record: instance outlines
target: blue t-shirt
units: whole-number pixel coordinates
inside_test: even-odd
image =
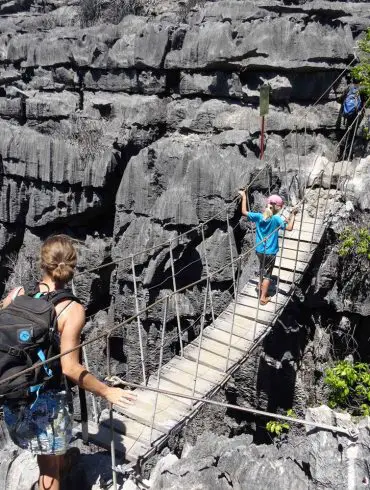
[[[278,233],[279,229],[285,229],[286,223],[282,217],[278,215],[274,215],[268,219],[264,219],[263,214],[260,213],[248,212],[247,217],[248,220],[256,223],[256,244],[260,244],[256,248],[256,252],[261,253],[265,253],[268,255],[276,255],[279,249],[278,240]],[[265,237],[268,237],[266,242],[260,243]]]

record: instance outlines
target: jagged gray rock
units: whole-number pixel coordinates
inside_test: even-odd
[[[183,488],[191,490],[202,486],[219,490],[234,488],[241,490],[247,488],[260,489],[272,486],[278,489],[312,489],[329,487],[338,490],[345,487],[360,488],[370,477],[366,463],[370,446],[369,427],[370,419],[366,418],[356,424],[350,420],[350,416],[334,412],[326,406],[308,409],[306,419],[318,423],[356,429],[359,433],[356,438],[323,430],[307,427],[307,436],[289,434],[286,441],[279,445],[253,445],[251,436],[242,435],[230,439],[209,433],[199,436],[197,443],[184,458],[173,462],[171,466],[166,465],[162,471],[153,470],[152,490]]]

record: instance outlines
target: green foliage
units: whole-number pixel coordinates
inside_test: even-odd
[[[365,363],[352,363],[348,361],[338,361],[333,367],[326,369],[324,381],[330,390],[329,401],[329,405],[332,409],[338,407],[348,409],[353,415],[370,415],[370,365]]]
[[[267,421],[266,427],[267,431],[273,436],[277,436],[277,437],[281,436],[284,431],[289,431],[290,427],[290,426],[287,422],[283,422],[278,420],[272,420],[268,422]],[[288,409],[290,410],[287,410],[286,415],[293,418],[297,418],[295,413],[292,409]]]
[[[369,141],[370,139],[370,128],[366,126],[364,126],[362,130],[362,136],[365,140]]]
[[[354,255],[361,256],[365,257],[370,260],[370,229],[365,227],[358,228],[354,227],[346,227],[340,235],[340,242],[339,255],[343,257],[350,255]]]
[[[359,56],[360,60],[359,64],[354,67],[351,71],[352,76],[357,79],[360,83],[361,87],[361,91],[364,95],[366,99],[370,96],[370,27],[366,33],[364,39],[358,42],[359,52]]]

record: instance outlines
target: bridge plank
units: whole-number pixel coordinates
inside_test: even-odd
[[[174,399],[167,397],[168,401],[164,404],[162,399],[163,395],[158,395],[158,402],[155,415],[153,427],[162,432],[167,432],[175,426],[181,419],[185,417],[188,412],[188,408],[184,403],[178,404]],[[141,423],[150,427],[152,421],[154,406],[154,397],[148,404],[138,398],[134,405],[127,407],[114,406],[115,410]]]
[[[280,257],[281,256],[287,259],[296,260],[296,258],[301,262],[309,262],[311,257],[310,253],[298,251],[298,254],[296,250],[291,250],[284,247],[282,250],[280,247],[279,253],[278,251],[276,263],[278,264]]]
[[[196,365],[193,361],[194,368],[191,374],[176,368],[175,364],[168,368],[168,365],[164,366],[161,371],[161,378],[169,381],[176,386],[183,386],[192,389],[194,384],[195,372]],[[217,382],[209,382],[202,379],[198,376],[196,381],[195,388],[195,392],[197,396],[201,395],[210,391],[216,386]]]
[[[261,304],[259,310],[256,303],[256,307],[237,304],[235,308],[235,314],[240,317],[244,317],[253,320],[257,319],[260,323],[270,323],[275,315],[274,311],[269,310],[265,310],[265,306]],[[230,314],[232,319],[234,308],[234,302],[227,307],[226,312]]]
[[[166,366],[170,369],[174,368],[179,370],[184,373],[190,375],[194,377],[196,368],[196,363],[192,360],[183,357],[176,356],[168,362]],[[224,374],[220,371],[216,370],[209,366],[199,365],[198,368],[198,380],[200,379],[216,384],[220,382],[223,378]]]
[[[149,451],[150,446],[144,444],[139,440],[134,439],[117,432],[113,432],[113,436],[116,451],[124,456],[125,460],[130,461],[135,461],[142,455]],[[110,428],[102,424],[97,424],[91,421],[88,422],[89,441],[108,450],[111,448],[111,435]],[[75,433],[81,432],[81,425],[79,424],[74,430]]]
[[[232,325],[234,322],[234,326],[238,326],[244,328],[250,324],[248,323],[246,325],[246,320],[249,320],[249,322],[253,322],[251,324],[253,327],[255,322],[256,318],[257,309],[252,312],[250,317],[242,316],[236,314],[234,318],[232,312],[225,311],[218,317],[221,319],[226,321]],[[263,312],[263,307],[261,304],[261,316],[258,311],[258,317],[257,322],[264,324],[269,324],[273,316],[270,312]]]
[[[213,327],[208,327],[204,331],[204,337],[218,342],[223,344],[227,346],[230,340],[230,333]],[[233,348],[238,350],[243,353],[244,353],[252,346],[252,341],[244,339],[233,334],[231,337],[231,344]]]
[[[272,275],[280,278],[280,281],[284,281],[286,283],[292,283],[294,278],[294,281],[299,281],[302,275],[301,272],[297,271],[294,275],[294,271],[290,271],[282,269],[281,269],[279,273],[279,268],[275,266],[273,270]]]
[[[199,359],[199,363],[209,366],[221,372],[224,372],[225,364],[223,357],[214,353],[204,350],[206,349],[201,349]],[[194,344],[189,344],[184,350],[184,357],[185,357],[196,362],[198,357],[198,346]]]
[[[250,320],[245,320],[246,322],[250,322],[250,324],[243,327],[237,326],[239,325],[234,325],[233,330],[231,322],[226,321],[219,318],[215,323],[215,328],[224,331],[228,333],[233,332],[233,335],[243,338],[246,340],[253,341],[254,339],[254,333],[257,339],[265,331],[267,326],[259,323],[255,324],[255,322]]]
[[[284,240],[284,249],[297,250],[297,249],[302,252],[310,252],[311,248],[311,246],[309,242],[303,241],[300,242],[298,248],[298,240],[293,237],[287,236],[287,234]],[[279,237],[279,246],[281,249],[282,245],[282,237]],[[312,246],[313,249],[315,244],[315,242]]]
[[[226,359],[228,356],[228,350],[229,352],[228,346],[213,339],[208,338],[204,337],[201,343],[201,350],[206,350],[207,352],[211,352],[216,354]],[[243,356],[242,351],[231,346],[229,356],[229,360],[236,362]],[[193,344],[199,347],[199,339],[196,339]],[[225,368],[226,370],[226,366],[224,363]]]
[[[188,385],[180,385],[175,383],[171,380],[166,379],[161,376],[159,386],[160,389],[174,392],[179,393],[186,395],[192,395],[194,382],[194,378]],[[152,378],[148,383],[148,386],[151,387],[157,388],[158,384],[157,379]],[[178,398],[185,404],[191,404],[191,401],[184,398]],[[199,396],[204,396],[206,391],[197,392]]]
[[[282,269],[293,271],[296,266],[296,271],[302,271],[306,268],[307,264],[308,263],[304,262],[296,261],[292,259],[282,258],[280,262],[280,259],[276,259],[275,265],[278,269],[280,265]]]

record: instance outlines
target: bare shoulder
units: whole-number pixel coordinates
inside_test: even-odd
[[[3,301],[2,306],[4,308],[8,306],[16,296],[23,295],[25,294],[24,288],[19,286],[11,290],[8,294]]]
[[[56,313],[60,316],[58,320],[58,329],[60,333],[67,331],[74,331],[80,333],[85,324],[85,309],[82,305],[75,301],[66,300],[59,303],[56,307]]]

